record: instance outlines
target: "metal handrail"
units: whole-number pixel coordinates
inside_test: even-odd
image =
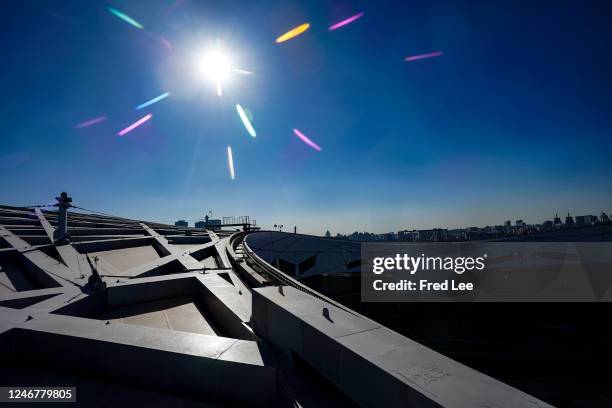
[[[244,237],[242,241],[245,251],[245,253],[249,259],[253,261],[254,265],[261,269],[265,274],[270,275],[279,282],[285,285],[290,286],[298,290],[335,306],[351,314],[360,317],[364,317],[351,309],[325,296],[303,284],[271,265],[266,261],[259,257],[249,246]]]

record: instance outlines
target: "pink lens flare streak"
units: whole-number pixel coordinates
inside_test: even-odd
[[[293,131],[297,137],[298,137],[305,143],[314,149],[318,151],[322,151],[322,148],[311,140],[297,129],[293,129]]]
[[[147,121],[152,118],[153,115],[150,113],[148,114],[129,126],[119,132],[118,133],[119,136],[123,136],[141,125]]]
[[[78,129],[88,127],[102,122],[106,120],[108,118],[105,116],[100,116],[80,123],[74,126]]]
[[[364,13],[365,12],[361,12],[357,14],[339,22],[329,27],[328,31],[332,31],[342,27],[353,22],[362,17],[363,17]]]
[[[412,56],[406,57],[405,60],[407,62],[419,60],[429,58],[441,56],[443,55],[443,52],[439,51],[435,51],[437,52],[434,52],[423,54]]]
[[[159,38],[162,43],[167,49],[169,51],[173,51],[173,47],[169,40],[162,36],[159,36]]]

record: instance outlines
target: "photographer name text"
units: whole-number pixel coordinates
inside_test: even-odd
[[[441,282],[432,282],[425,279],[421,279],[417,281],[403,280],[396,282],[385,282],[379,279],[373,282],[373,289],[377,291],[472,291],[474,288],[474,284],[470,282],[457,282],[452,279],[448,279]]]

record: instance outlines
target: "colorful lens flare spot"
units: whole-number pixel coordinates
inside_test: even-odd
[[[80,123],[74,126],[78,129],[88,127],[93,125],[98,124],[106,120],[108,118],[105,116],[100,116]]]
[[[423,54],[412,56],[406,57],[405,60],[407,62],[419,60],[429,58],[441,56],[443,55],[443,52],[439,51],[435,51],[437,52],[434,52]]]
[[[170,95],[170,93],[168,92],[166,92],[162,94],[146,102],[145,102],[140,105],[136,107],[136,110],[139,110],[149,106],[164,99]]]
[[[362,17],[363,17],[364,14],[365,13],[361,12],[357,14],[339,22],[331,26],[330,26],[328,30],[331,31],[335,30],[349,24],[357,20]]]
[[[126,22],[131,25],[140,29],[143,29],[143,26],[135,20],[126,14],[118,10],[111,7],[108,7],[108,9],[112,14]]]
[[[314,149],[318,151],[322,151],[322,148],[315,143],[297,129],[293,129],[293,131],[297,137],[298,137],[305,143]]]
[[[151,114],[147,114],[147,115],[143,117],[134,123],[119,132],[118,133],[119,136],[123,136],[141,125],[151,119],[153,115]]]
[[[165,38],[166,37],[160,36],[159,37],[159,38],[162,43],[168,50],[169,51],[173,51],[173,47],[170,41]]]
[[[240,118],[248,133],[254,138],[256,137],[256,133],[245,112],[241,106],[240,104],[236,104],[236,108]]]
[[[235,68],[232,70],[236,73],[243,75],[250,75],[254,72],[251,71]]]
[[[303,24],[298,26],[285,33],[276,39],[275,43],[281,43],[289,40],[300,35],[309,29],[310,25],[309,23],[305,23]]]
[[[231,179],[234,180],[235,180],[235,174],[234,167],[233,156],[231,146],[228,146],[227,149],[228,163],[228,167],[230,174]]]

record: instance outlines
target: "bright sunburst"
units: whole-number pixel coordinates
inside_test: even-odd
[[[226,53],[219,49],[215,49],[204,53],[198,63],[200,72],[205,75],[208,79],[214,82],[217,88],[217,93],[220,97],[222,94],[222,82],[226,81],[232,71],[232,68],[230,60]]]

